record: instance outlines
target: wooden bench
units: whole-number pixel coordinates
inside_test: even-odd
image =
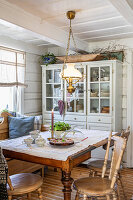
[[[7,158],[7,160],[9,171],[9,175],[17,174],[18,173],[29,173],[34,172],[38,170],[42,170],[41,171],[42,176],[44,176],[44,167],[43,165],[27,162],[14,159]],[[11,114],[7,112],[5,112],[1,113],[1,119],[2,120],[0,123],[0,140],[8,139],[9,137],[9,129],[8,120],[8,116],[12,116]]]

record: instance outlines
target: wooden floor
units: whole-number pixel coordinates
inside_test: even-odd
[[[46,173],[46,175],[44,178],[44,182],[42,187],[43,199],[46,200],[63,200],[62,186],[61,179],[61,173],[58,169],[58,172],[54,172],[53,168],[49,168]],[[122,183],[124,187],[125,197],[124,197],[120,184],[119,186],[120,200],[130,200],[133,195],[133,169],[123,169],[121,173]],[[81,167],[77,167],[73,169],[72,173],[72,177],[75,179],[88,176],[88,169]],[[38,197],[36,192],[34,192],[33,194],[32,192],[32,196],[31,200],[38,200]],[[21,196],[17,198],[15,197],[12,199],[16,200],[25,200],[27,199],[26,196],[21,197]],[[76,199],[75,198],[75,192],[73,189],[72,194],[72,200]],[[101,198],[102,200],[105,198]]]

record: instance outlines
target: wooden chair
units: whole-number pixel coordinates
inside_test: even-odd
[[[126,147],[127,141],[127,139],[118,136],[114,136],[113,138],[114,142],[114,148],[112,158],[111,166],[110,170],[109,177],[104,177],[105,175],[107,163],[108,156],[109,154],[109,150],[111,139],[111,133],[108,140],[107,150],[106,151],[104,163],[102,170],[102,176],[100,177],[88,177],[79,179],[74,182],[74,187],[77,191],[76,198],[74,199],[78,200],[79,199],[79,195],[82,195],[84,200],[85,200],[89,197],[101,197],[106,196],[106,199],[109,200],[111,196],[113,196],[113,200],[117,200],[117,195],[115,185],[118,173],[118,172],[124,151]]]
[[[22,174],[17,174],[10,176],[8,176],[8,178],[7,183],[8,181],[7,188],[8,196],[8,200],[11,200],[12,198],[12,196],[18,195],[27,194],[27,196],[28,200],[32,199],[31,198],[31,192],[35,191],[36,189],[38,192],[38,196],[40,200],[42,200],[41,185],[42,187],[43,182],[43,178],[40,176],[36,174],[28,173],[20,173]]]
[[[90,174],[92,174],[92,176],[99,175],[103,174],[102,173],[102,169],[104,162],[104,160],[100,159],[102,160],[95,160],[88,163],[87,168],[91,169],[90,170]],[[130,128],[128,125],[128,128],[124,131],[123,129],[121,136],[121,137],[126,138],[128,141],[128,138],[130,134]],[[108,160],[106,168],[107,168],[106,171],[106,176],[110,175],[109,174],[110,166],[111,166],[111,162],[112,161]]]

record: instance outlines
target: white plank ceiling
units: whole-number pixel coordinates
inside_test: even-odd
[[[69,10],[76,10],[76,16],[72,23],[73,30],[75,37],[87,43],[90,42],[106,40],[116,39],[120,38],[133,37],[133,23],[131,23],[131,19],[128,19],[125,14],[126,13],[132,16],[133,14],[133,0],[74,0],[16,0],[5,0],[7,2],[24,10],[24,11],[33,15],[40,19],[40,23],[46,22],[55,26],[61,30],[61,29],[67,33],[68,29],[69,22],[66,16],[66,12]],[[2,19],[0,22],[0,35],[4,35],[9,36],[18,40],[23,40],[28,43],[32,43],[38,46],[54,46],[58,45],[53,42],[46,40],[42,39],[36,35],[31,34],[30,32],[24,28],[20,28],[17,26],[11,24],[13,23],[5,23]],[[119,3],[124,2],[122,9],[122,5],[118,10]],[[47,25],[45,28],[47,29]],[[130,14],[129,12],[130,8]]]

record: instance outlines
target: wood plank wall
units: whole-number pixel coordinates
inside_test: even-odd
[[[39,62],[39,58],[40,56],[34,54],[26,53],[26,84],[28,84],[28,88],[25,89],[24,94],[24,114],[29,115],[38,115],[42,114],[42,81],[41,68]]]

